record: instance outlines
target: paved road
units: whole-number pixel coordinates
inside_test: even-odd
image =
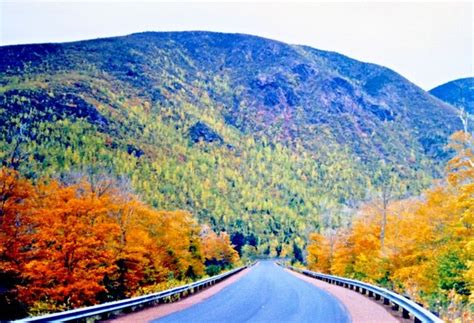
[[[233,284],[227,287],[217,294],[204,301],[184,310],[159,319],[154,322],[275,322],[350,322],[349,315],[343,306],[336,298],[324,291],[304,281],[297,278],[270,261],[263,261],[251,269],[249,273]]]

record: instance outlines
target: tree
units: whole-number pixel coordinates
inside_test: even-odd
[[[395,198],[400,197],[403,191],[401,179],[395,169],[395,168],[387,164],[382,160],[380,164],[380,167],[374,177],[374,181],[376,186],[378,190],[379,195],[374,205],[379,208],[381,213],[380,236],[379,238],[382,252],[384,252],[385,237],[386,233],[387,221],[387,216],[389,203]]]
[[[332,246],[333,248],[332,242],[334,241],[330,235],[329,237],[318,233],[312,233],[309,238],[309,243],[307,249],[308,254],[307,257],[308,267],[312,270],[324,273],[329,273],[331,265],[333,253]]]
[[[216,233],[208,227],[204,227],[201,232],[203,253],[208,274],[214,274],[237,263],[239,258],[238,254],[231,243],[229,235],[225,232]]]
[[[27,252],[29,260],[24,266],[22,276],[28,281],[27,285],[19,287],[20,298],[27,303],[31,304],[40,301],[49,301],[74,307],[85,305],[91,305],[97,303],[97,294],[105,290],[102,283],[104,276],[114,270],[113,256],[108,247],[113,237],[118,230],[117,225],[111,221],[107,213],[110,197],[105,195],[98,197],[91,190],[89,185],[85,182],[75,186],[66,187],[54,181],[42,183],[38,187],[38,196],[33,207],[32,218],[36,225],[35,230],[31,235],[31,249]]]
[[[35,195],[34,189],[30,182],[22,178],[15,170],[2,167],[0,170],[0,290],[0,314],[2,318],[11,319],[17,318],[26,312],[23,305],[18,302],[18,292],[16,286],[22,282],[22,275],[27,258],[24,251],[28,249],[31,243],[30,233],[35,228],[30,211]]]

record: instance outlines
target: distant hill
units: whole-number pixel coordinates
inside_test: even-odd
[[[466,111],[472,115],[474,114],[474,77],[470,77],[456,80],[443,84],[429,91],[429,93],[446,102],[460,108],[464,108]]]
[[[8,46],[0,47],[0,125],[3,137],[0,144],[4,163],[8,163],[12,154],[23,155],[16,163],[22,172],[31,177],[43,175],[66,177],[68,172],[109,173],[128,178],[133,188],[157,208],[191,210],[201,221],[231,232],[234,244],[253,244],[270,254],[292,252],[303,245],[306,233],[319,226],[336,226],[344,221],[344,210],[376,193],[378,183],[374,175],[383,167],[389,167],[413,192],[427,184],[430,177],[439,175],[449,154],[444,148],[449,136],[461,126],[454,107],[437,99],[388,68],[358,61],[339,54],[248,35],[204,32],[149,32],[125,36],[68,43]],[[11,152],[18,146],[22,147],[22,154]]]

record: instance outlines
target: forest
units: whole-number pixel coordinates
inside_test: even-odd
[[[161,211],[144,204],[138,197],[127,190],[127,184],[110,178],[73,175],[68,180],[40,179],[34,182],[23,177],[15,170],[3,167],[0,172],[0,277],[6,291],[2,291],[0,299],[0,318],[10,319],[90,305],[163,290],[195,280],[208,274],[212,276],[241,262],[238,255],[232,246],[228,234],[224,232],[215,233],[208,227],[201,227],[188,211]]]
[[[307,252],[308,267],[312,270],[374,283],[393,290],[427,306],[449,321],[461,318],[466,322],[473,320],[474,254],[474,140],[472,134],[464,132],[458,132],[452,136],[450,146],[457,153],[446,165],[446,177],[433,183],[432,187],[426,190],[419,196],[412,196],[401,199],[393,198],[394,186],[389,181],[380,197],[362,204],[355,210],[351,225],[334,229],[323,230],[311,234]]]

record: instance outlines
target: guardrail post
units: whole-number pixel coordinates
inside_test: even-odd
[[[384,301],[383,304],[385,305],[389,305],[390,304],[390,300],[388,298],[384,297]]]
[[[403,307],[402,314],[403,318],[407,319],[411,318],[410,317],[408,310],[407,310],[404,308]]]
[[[371,291],[368,292],[368,297],[373,297],[373,292]]]
[[[392,310],[397,311],[399,310],[399,305],[394,303],[392,307]]]
[[[380,300],[381,298],[382,297],[378,294],[375,294],[375,298],[376,300]]]

